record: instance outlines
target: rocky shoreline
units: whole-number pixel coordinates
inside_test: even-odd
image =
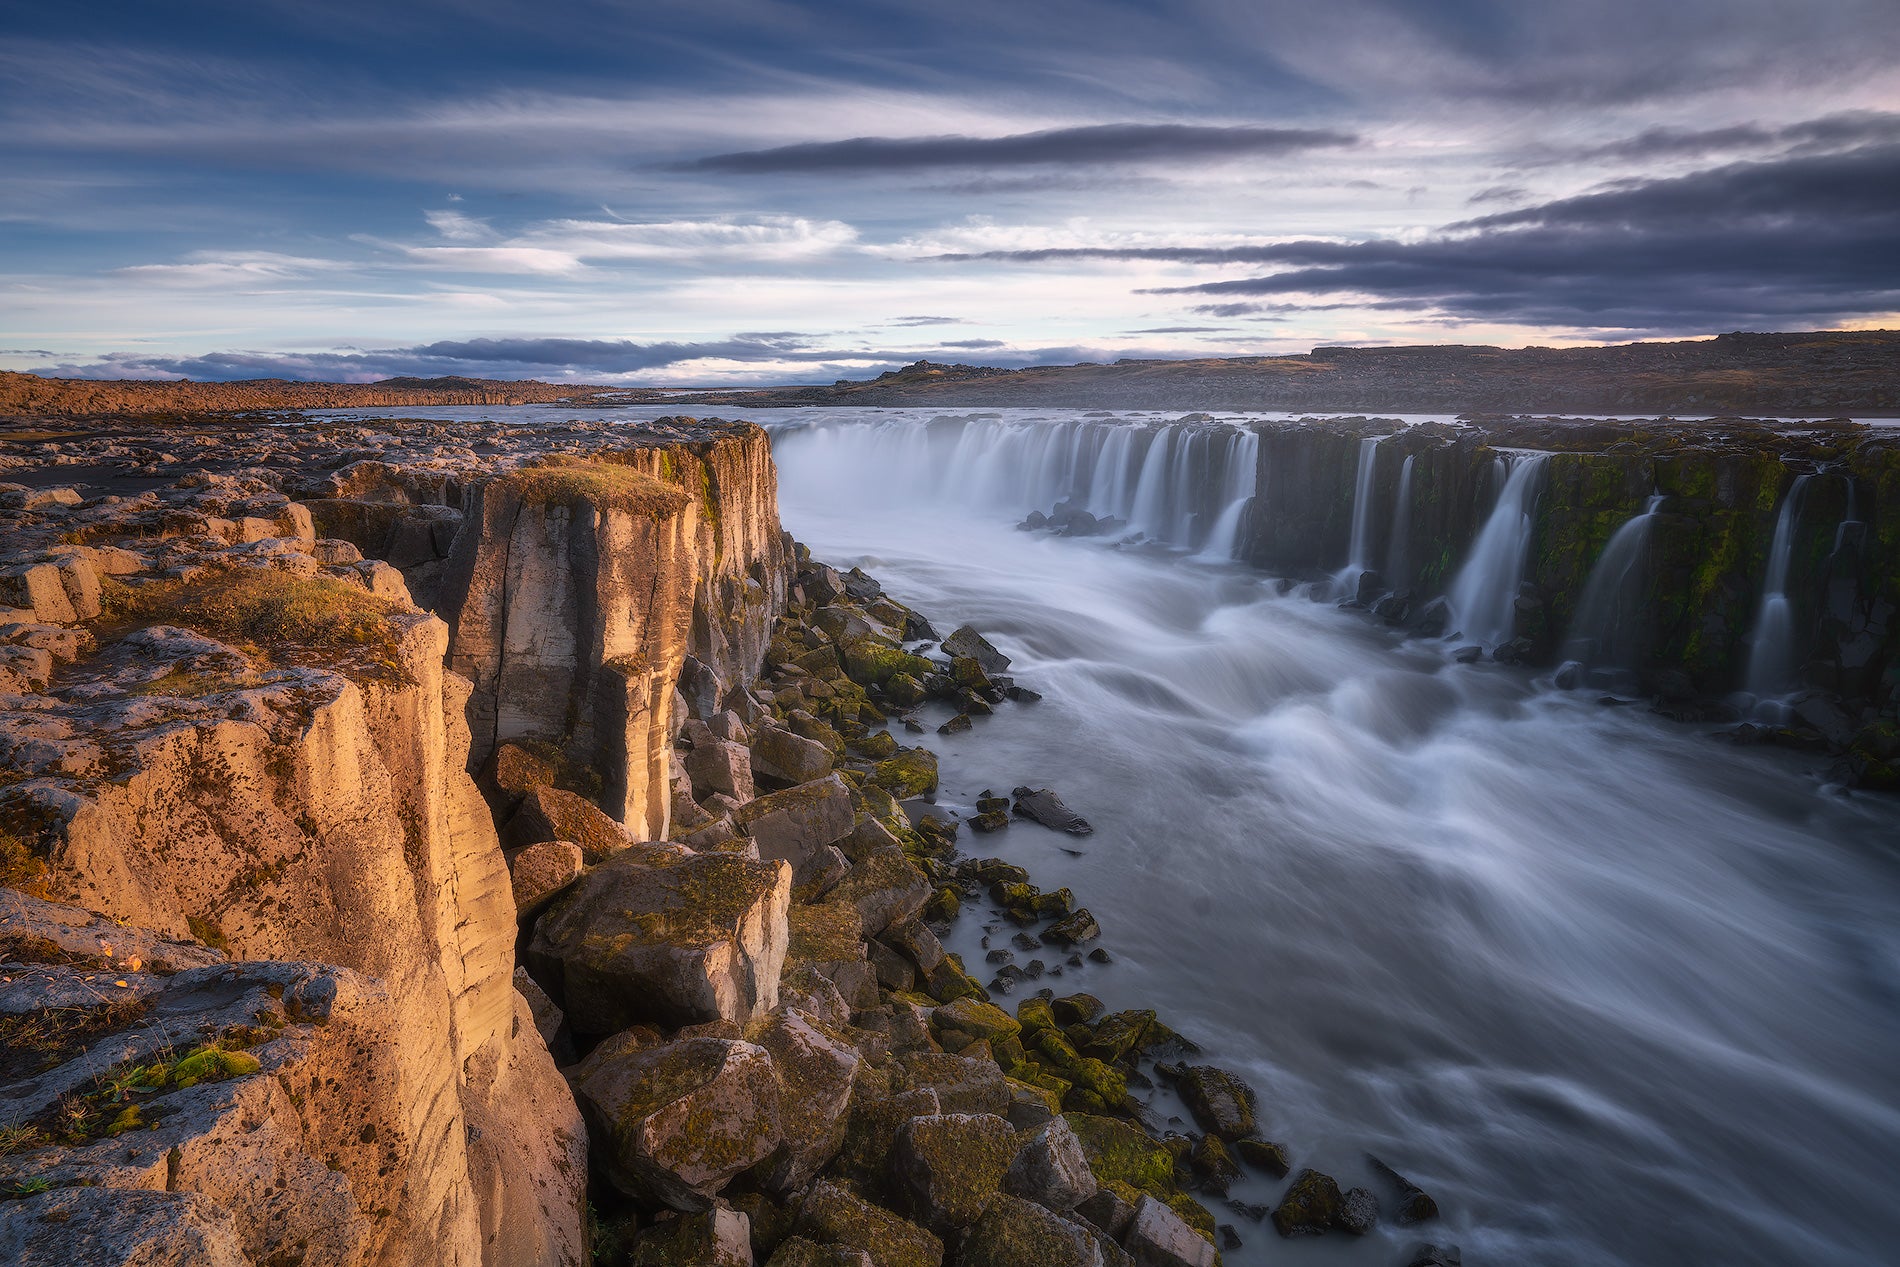
[[[949,706],[951,734],[1036,697],[977,629],[937,632],[863,573],[825,568],[779,530],[770,449],[757,427],[678,419],[631,427],[295,423],[264,434],[212,424],[70,443],[14,470],[65,475],[0,489],[7,539],[0,646],[0,1026],[0,1241],[18,1262],[627,1263],[1209,1264],[1269,1216],[1281,1235],[1366,1233],[1383,1205],[1402,1226],[1436,1214],[1430,1199],[1388,1170],[1382,1195],[1300,1169],[1275,1209],[1221,1201],[1240,1168],[1285,1177],[1296,1159],[1263,1137],[1255,1094],[1147,1010],[1117,1010],[1054,983],[1111,961],[1087,908],[1007,862],[959,853],[959,838],[1026,819],[1078,834],[1089,826],[1047,788],[985,798],[967,825],[932,805],[937,758],[894,735],[926,733],[918,705]],[[983,920],[989,958],[980,975],[944,950],[939,934],[956,918]],[[1411,1262],[1455,1262],[1456,1250],[1424,1247]]]

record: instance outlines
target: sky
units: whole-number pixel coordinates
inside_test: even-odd
[[[0,368],[96,378],[375,378],[446,374],[640,385],[807,383],[866,377],[920,359],[1001,366],[1303,352],[1317,345],[1610,343],[1749,330],[1900,327],[1900,3],[1895,0],[1242,0],[842,1],[378,0],[54,4],[0,0]]]

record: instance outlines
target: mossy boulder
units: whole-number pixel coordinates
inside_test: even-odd
[[[822,1245],[801,1236],[794,1236],[777,1245],[765,1267],[878,1267],[877,1262],[865,1250],[839,1245]]]
[[[1104,1252],[1093,1231],[1061,1217],[1038,1204],[1001,1193],[993,1199],[967,1233],[959,1249],[959,1267],[1097,1267],[1104,1262]]]
[[[929,660],[904,651],[901,647],[887,640],[868,635],[845,637],[839,648],[845,674],[853,681],[865,686],[883,686],[899,673],[916,679],[933,671]]]
[[[804,1200],[796,1227],[797,1233],[813,1241],[847,1246],[868,1253],[880,1267],[942,1267],[944,1252],[943,1242],[930,1232],[867,1201],[840,1184],[822,1180],[811,1187]]]
[[[636,1237],[628,1267],[752,1267],[753,1259],[747,1215],[736,1210],[720,1207],[660,1222],[644,1229]]]
[[[1156,1022],[1155,1012],[1146,1010],[1129,1010],[1109,1015],[1094,1023],[1091,1035],[1082,1048],[1086,1055],[1112,1062],[1123,1060],[1132,1051],[1144,1048]]]
[[[1333,1177],[1308,1167],[1299,1172],[1272,1214],[1272,1221],[1277,1231],[1284,1237],[1312,1236],[1321,1234],[1338,1222],[1343,1210],[1343,1195]]]
[[[935,791],[938,785],[938,762],[935,754],[924,748],[903,749],[895,756],[880,762],[873,769],[871,781],[900,799],[922,796]]]
[[[1253,1135],[1257,1132],[1256,1096],[1250,1085],[1236,1075],[1215,1066],[1187,1066],[1178,1079],[1177,1088],[1202,1130],[1231,1141]]]
[[[1117,1182],[1154,1195],[1163,1195],[1175,1189],[1174,1161],[1168,1150],[1136,1127],[1124,1122],[1097,1115],[1069,1113],[1064,1117],[1087,1157],[1091,1170],[1099,1183]]]
[[[741,1041],[707,1037],[654,1045],[648,1033],[635,1031],[606,1040],[574,1070],[570,1080],[593,1141],[593,1161],[616,1187],[633,1197],[685,1211],[706,1210],[715,1194],[736,1176],[771,1155],[781,1145],[781,1083],[769,1054],[761,1047]]]
[[[800,1011],[776,1012],[750,1032],[751,1039],[769,1053],[783,1089],[779,1121],[783,1142],[779,1153],[760,1176],[764,1186],[783,1195],[805,1186],[842,1149],[854,1082],[864,1059],[847,1038]]]
[[[626,851],[597,866],[568,889],[537,922],[527,957],[538,980],[556,984],[571,1025],[580,1033],[605,1035],[645,1021],[674,1026],[718,1019],[743,1022],[774,1007],[789,937],[790,867],[781,862],[759,862],[732,853],[683,856],[657,851]]]
[[[603,862],[641,842],[639,837],[578,794],[542,784],[527,790],[501,834],[503,846],[512,849],[552,840],[568,840],[578,845],[589,865]]]
[[[937,1009],[931,1020],[934,1027],[948,1027],[994,1043],[1018,1035],[1021,1029],[1020,1023],[993,1004],[966,998],[949,1003]]]
[[[943,1113],[989,1114],[1001,1117],[1007,1114],[1011,1097],[1002,1072],[993,1062],[952,1055],[923,1052],[900,1057],[900,1064],[906,1085],[913,1089],[928,1087],[935,1092]]]
[[[1134,1217],[1123,1239],[1123,1244],[1137,1263],[1149,1267],[1214,1267],[1217,1257],[1211,1238],[1212,1227],[1204,1234],[1184,1219],[1169,1204],[1145,1194],[1136,1207]]]
[[[932,895],[931,881],[899,849],[893,848],[872,853],[853,865],[843,878],[825,897],[826,903],[847,904],[857,910],[865,933],[873,937],[896,925],[911,920],[922,910]]]
[[[890,1159],[892,1177],[919,1222],[945,1236],[974,1222],[997,1191],[1018,1149],[1015,1131],[1004,1117],[986,1114],[943,1113],[909,1119],[897,1128]]]

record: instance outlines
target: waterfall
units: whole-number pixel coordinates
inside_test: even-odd
[[[1802,496],[1810,475],[1798,475],[1782,502],[1770,551],[1767,572],[1751,639],[1744,691],[1753,697],[1762,716],[1778,721],[1786,711],[1773,701],[1793,688],[1795,637],[1792,608],[1787,591]]]
[[[1512,639],[1515,623],[1515,610],[1532,536],[1533,511],[1548,453],[1519,454],[1512,464],[1496,504],[1453,583],[1447,598],[1455,625],[1467,640],[1491,648]]]
[[[1388,545],[1385,577],[1386,583],[1396,589],[1406,588],[1410,580],[1409,533],[1413,497],[1412,484],[1415,455],[1407,455],[1402,464],[1392,528]]]
[[[1258,474],[1257,467],[1260,439],[1258,432],[1249,429],[1234,433],[1228,440],[1222,462],[1226,474],[1222,508],[1198,557],[1204,560],[1217,561],[1231,560],[1236,550],[1241,519],[1256,492]]]
[[[1127,524],[1120,536],[1137,531],[1162,544],[1221,561],[1232,558],[1246,505],[1254,495],[1261,439],[1256,431],[1212,420],[1181,420],[1163,424],[1110,417],[1046,417],[975,414],[932,417],[877,416],[851,420],[796,421],[773,428],[780,459],[798,465],[801,477],[860,501],[882,501],[895,511],[918,501],[953,499],[1018,518],[1032,511],[1050,512],[1061,503]]]
[[[1349,555],[1346,566],[1334,575],[1333,590],[1336,597],[1351,598],[1358,593],[1361,575],[1370,569],[1370,542],[1376,495],[1375,488],[1378,448],[1384,436],[1361,439],[1358,458]]]
[[[1645,576],[1651,528],[1665,497],[1658,495],[1649,498],[1644,512],[1623,523],[1610,538],[1587,580],[1563,649],[1565,659],[1592,674],[1605,689],[1630,691],[1642,656],[1640,603]]]

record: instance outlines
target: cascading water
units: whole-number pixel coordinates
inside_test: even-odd
[[[1397,496],[1385,567],[1385,578],[1388,584],[1396,588],[1403,588],[1409,583],[1411,570],[1409,534],[1413,503],[1412,485],[1415,455],[1407,455],[1402,463]]]
[[[1256,492],[1258,475],[1259,433],[1250,429],[1237,433],[1224,462],[1226,477],[1221,496],[1223,506],[1198,557],[1210,561],[1231,560],[1235,555],[1242,517]]]
[[[1634,689],[1634,679],[1641,657],[1639,608],[1645,577],[1650,536],[1656,515],[1667,498],[1657,494],[1649,499],[1645,511],[1621,525],[1611,537],[1589,575],[1563,648],[1567,662],[1576,666],[1575,678],[1606,689],[1626,691]],[[1560,682],[1569,679],[1568,664],[1558,672]]]
[[[1334,576],[1333,591],[1336,597],[1349,598],[1357,595],[1362,574],[1371,568],[1370,554],[1376,496],[1377,455],[1380,443],[1386,437],[1370,437],[1361,439],[1356,473],[1351,534],[1347,564]]]
[[[1108,418],[1006,418],[993,415],[937,416],[924,421],[881,417],[845,426],[802,419],[782,435],[797,435],[802,450],[832,452],[840,462],[870,454],[889,464],[889,475],[877,488],[858,495],[898,504],[950,492],[1012,517],[1067,502],[1162,544],[1219,559],[1232,558],[1245,505],[1255,492],[1260,439],[1256,431],[1218,422],[1182,421],[1156,426]]]
[[[1515,456],[1497,502],[1454,581],[1447,598],[1455,626],[1466,640],[1490,648],[1511,640],[1515,630],[1515,606],[1522,583],[1532,535],[1534,507],[1549,454],[1529,453]]]
[[[1766,720],[1781,721],[1788,712],[1781,700],[1794,686],[1795,635],[1793,610],[1787,591],[1803,493],[1811,476],[1804,474],[1797,477],[1784,498],[1777,519],[1761,598],[1750,643],[1750,650],[1744,690],[1753,699],[1757,715]]]

